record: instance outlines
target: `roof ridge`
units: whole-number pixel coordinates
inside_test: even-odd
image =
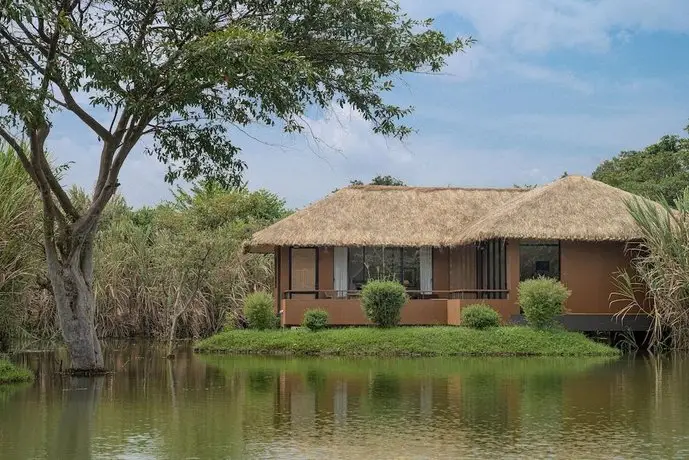
[[[380,185],[350,185],[340,190],[348,190],[381,191],[405,191],[409,190],[426,191],[480,191],[499,191],[526,192],[534,189],[533,188],[513,187],[470,187],[448,186],[402,186]]]

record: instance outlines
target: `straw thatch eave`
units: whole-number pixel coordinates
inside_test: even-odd
[[[451,235],[468,226],[491,209],[508,201],[517,194],[525,193],[520,189],[490,189],[434,187],[354,186],[342,189],[270,226],[254,234],[245,249],[254,252],[269,252],[276,246],[450,246],[454,244]]]
[[[466,229],[462,237],[457,241],[461,244],[496,238],[529,239],[581,241],[629,241],[641,238],[641,232],[627,209],[627,204],[635,200],[642,200],[656,205],[661,209],[660,205],[649,200],[584,176],[567,176],[549,184],[531,190],[487,214]]]
[[[569,176],[533,189],[493,189],[377,186],[353,186],[342,189],[253,235],[244,249],[253,252],[271,252],[277,246],[420,246],[451,247],[494,238],[585,241],[627,241],[640,238],[641,234],[627,209],[627,203],[633,200],[648,200],[600,182],[582,176]]]

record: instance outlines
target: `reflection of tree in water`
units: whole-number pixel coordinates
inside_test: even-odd
[[[327,380],[327,374],[324,369],[310,368],[306,373],[306,380],[312,390],[317,393],[321,391],[325,388]]]
[[[248,386],[251,391],[257,393],[265,393],[274,391],[275,387],[275,382],[278,375],[274,370],[255,369],[248,371]]]
[[[370,385],[370,397],[373,404],[380,407],[393,407],[399,403],[401,397],[400,380],[400,376],[385,372],[378,372],[372,377]]]
[[[558,372],[546,373],[526,377],[521,383],[521,424],[523,431],[537,437],[539,442],[550,441],[555,442],[556,437],[562,428],[563,406],[563,374]]]
[[[510,388],[503,381],[496,379],[494,374],[486,373],[469,374],[461,380],[462,395],[460,416],[464,427],[469,428],[473,427],[481,432],[483,426],[489,425],[492,431],[505,431],[508,425],[510,404],[508,400],[510,393]]]
[[[53,459],[87,459],[91,458],[92,437],[94,429],[94,419],[105,377],[70,377],[68,384],[63,390],[64,400],[58,424],[53,431],[52,437],[48,440],[47,457]]]

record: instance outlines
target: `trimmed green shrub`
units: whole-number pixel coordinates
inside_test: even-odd
[[[328,312],[320,309],[310,309],[305,312],[303,321],[302,326],[312,331],[316,332],[326,328],[328,324]]]
[[[370,281],[363,287],[361,295],[361,302],[362,308],[367,318],[372,322],[380,327],[392,327],[398,325],[400,321],[401,310],[408,300],[404,286],[397,282],[393,281]]]
[[[565,302],[571,293],[561,282],[555,279],[541,277],[520,282],[518,289],[518,302],[529,325],[537,329],[542,329],[550,327],[554,324],[556,317],[564,313],[564,308]]]
[[[249,328],[261,330],[268,329],[274,329],[276,326],[276,316],[274,310],[274,303],[273,298],[269,293],[259,291],[250,294],[245,297],[244,304],[244,314]]]
[[[500,326],[501,322],[501,318],[497,311],[486,305],[480,304],[475,304],[462,308],[461,315],[461,325],[475,329],[483,329]]]

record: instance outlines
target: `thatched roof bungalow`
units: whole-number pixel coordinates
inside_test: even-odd
[[[505,321],[520,320],[515,291],[519,281],[533,276],[551,276],[561,279],[572,291],[565,323],[576,329],[613,329],[622,327],[613,316],[616,311],[610,308],[610,297],[614,290],[612,274],[629,266],[624,244],[641,236],[627,209],[627,202],[641,198],[606,184],[582,176],[567,176],[549,184],[531,189],[522,188],[492,189],[435,187],[353,186],[342,189],[253,235],[246,247],[247,251],[276,254],[276,308],[281,312],[284,325],[298,324],[305,309],[313,307],[329,308],[333,324],[365,324],[357,299],[359,288],[369,279],[380,277],[397,279],[407,287],[412,299],[403,311],[403,322],[414,324],[457,324],[462,304],[487,302],[501,313]]]

